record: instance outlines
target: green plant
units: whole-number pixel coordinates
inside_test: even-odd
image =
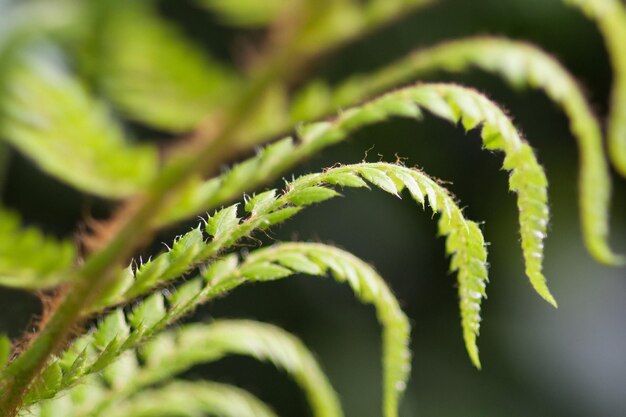
[[[340,165],[289,181],[283,189],[248,194],[243,205],[224,206],[276,178],[320,150],[347,139],[354,131],[394,116],[418,119],[431,115],[480,131],[484,148],[504,152],[503,168],[510,172],[509,188],[517,194],[522,249],[528,278],[539,295],[556,306],[541,269],[548,220],[547,179],[532,150],[503,111],[481,93],[462,86],[442,83],[405,84],[426,73],[439,70],[462,71],[472,66],[500,75],[515,86],[541,89],[568,115],[581,157],[580,189],[581,225],[589,252],[601,263],[619,265],[624,261],[608,247],[610,178],[602,146],[602,129],[572,76],[558,62],[534,46],[499,38],[461,39],[419,51],[374,73],[356,76],[334,87],[318,81],[295,83],[298,69],[318,56],[427,2],[423,0],[315,1],[267,2],[200,0],[201,4],[233,26],[267,30],[266,41],[244,72],[212,59],[157,14],[153,2],[124,3],[120,1],[82,2],[66,0],[52,3],[32,2],[15,4],[5,13],[12,25],[0,46],[1,136],[5,141],[36,163],[43,171],[84,192],[121,202],[108,220],[90,223],[92,229],[77,242],[55,241],[34,228],[22,229],[15,213],[1,211],[0,284],[35,291],[54,291],[55,299],[30,342],[13,346],[5,336],[0,342],[0,408],[2,416],[163,415],[178,414],[273,415],[272,411],[249,394],[217,383],[166,382],[195,363],[211,362],[231,353],[270,361],[292,375],[305,392],[315,416],[342,416],[339,400],[311,353],[296,338],[276,328],[256,322],[219,320],[205,326],[197,324],[168,328],[197,307],[244,284],[285,278],[299,273],[347,282],[360,300],[374,306],[383,329],[383,415],[394,417],[410,371],[409,323],[387,284],[370,266],[346,252],[324,244],[280,243],[239,256],[235,245],[315,204],[339,195],[338,189],[372,187],[398,197],[403,191],[439,215],[438,226],[457,276],[463,338],[472,363],[480,368],[477,344],[481,303],[486,294],[487,252],[479,224],[466,218],[457,202],[442,185],[417,169],[386,162]],[[626,55],[619,46],[626,41],[626,10],[618,0],[569,1],[597,21],[607,40],[616,76],[607,134],[609,153],[617,170],[626,176]],[[157,230],[208,211],[210,215],[189,232],[176,238],[169,249],[148,261],[129,261]],[[125,119],[178,136],[165,150],[152,143],[134,144],[120,121],[105,107],[105,98]],[[255,155],[220,174],[220,167],[261,144]],[[98,323],[89,331],[76,330],[95,317]]]

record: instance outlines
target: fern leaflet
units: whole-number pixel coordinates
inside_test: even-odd
[[[102,196],[117,198],[140,192],[155,175],[157,167],[157,154],[154,148],[147,146],[129,146],[120,128],[99,103],[95,102],[78,82],[49,59],[29,57],[12,66],[7,75],[9,90],[2,103],[2,134],[4,139],[37,163],[43,170],[84,191]]]
[[[185,132],[193,129],[218,105],[223,105],[224,97],[237,93],[235,86],[238,80],[234,71],[209,58],[205,53],[182,36],[176,28],[157,18],[146,4],[134,4],[111,12],[103,29],[106,34],[100,66],[100,80],[106,93],[125,114],[148,125],[174,132]]]
[[[49,288],[60,284],[68,279],[68,272],[71,268],[75,260],[75,251],[72,242],[68,241],[59,242],[54,239],[44,236],[42,232],[35,227],[29,227],[21,230],[19,217],[11,212],[0,209],[0,285],[19,288],[36,289]]]

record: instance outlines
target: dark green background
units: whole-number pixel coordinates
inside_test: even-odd
[[[515,196],[507,190],[507,173],[501,170],[502,155],[481,151],[479,137],[430,117],[420,123],[397,119],[359,133],[350,142],[326,151],[300,168],[298,172],[317,171],[336,162],[395,161],[398,155],[434,176],[450,182],[449,187],[460,200],[468,217],[485,223],[482,227],[489,245],[491,281],[484,307],[480,343],[483,371],[475,371],[465,353],[459,323],[454,276],[449,273],[442,239],[436,237],[436,222],[409,199],[398,200],[379,192],[345,190],[344,197],[305,210],[299,217],[261,237],[264,242],[293,240],[318,241],[339,245],[374,265],[391,284],[413,324],[413,374],[402,406],[402,416],[443,417],[453,416],[626,417],[626,270],[603,267],[593,261],[583,247],[578,223],[577,192],[577,151],[564,114],[539,92],[514,91],[497,78],[473,71],[464,76],[434,75],[432,80],[449,80],[476,87],[504,106],[535,149],[549,176],[552,220],[546,246],[545,269],[549,284],[561,307],[555,311],[533,292],[524,275],[518,232]],[[333,80],[380,66],[414,49],[445,39],[477,34],[501,35],[531,41],[558,57],[580,80],[601,119],[605,120],[612,72],[600,35],[592,23],[557,0],[448,0],[408,17],[328,57],[308,72]],[[223,299],[199,309],[193,320],[209,320],[214,317],[246,317],[275,323],[300,336],[317,355],[344,402],[347,416],[380,416],[380,332],[373,309],[357,303],[348,287],[326,280],[300,277],[286,281],[245,287]],[[106,204],[78,194],[47,177],[18,155],[11,156],[2,204],[20,210],[27,221],[58,234],[71,234],[83,214],[106,212]],[[210,378],[235,383],[259,395],[285,416],[309,416],[304,397],[289,378],[267,365],[232,357],[218,364],[193,368],[188,378]],[[163,2],[163,14],[176,21],[215,55],[231,60],[236,54],[231,40],[247,36],[221,26],[187,2]],[[0,330],[15,336],[28,327],[30,314],[39,309],[35,298],[16,291],[0,290]],[[611,241],[626,254],[626,181],[615,176]],[[159,234],[159,241],[169,242],[188,225]]]

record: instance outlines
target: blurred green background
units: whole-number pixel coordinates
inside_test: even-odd
[[[300,216],[239,250],[245,251],[259,244],[298,239],[336,244],[373,264],[390,283],[413,324],[413,373],[402,407],[402,416],[443,417],[533,416],[538,417],[626,417],[626,269],[605,268],[593,261],[583,247],[578,222],[577,151],[565,117],[542,93],[512,90],[498,79],[475,71],[464,75],[435,74],[431,79],[453,81],[478,88],[503,105],[536,150],[549,178],[552,221],[546,245],[546,276],[560,307],[556,311],[534,294],[524,275],[518,232],[515,196],[507,190],[507,173],[501,170],[502,155],[481,151],[478,135],[428,117],[422,123],[397,119],[359,133],[350,142],[328,150],[298,169],[297,173],[317,171],[336,162],[394,161],[400,156],[408,166],[417,165],[431,175],[450,182],[448,187],[460,200],[468,217],[482,222],[489,248],[491,281],[483,308],[483,325],[479,342],[484,370],[474,370],[465,353],[461,335],[454,275],[449,274],[443,239],[436,237],[436,222],[409,199],[398,200],[379,192],[345,190],[344,197],[307,209]],[[446,0],[425,9],[332,54],[307,73],[332,80],[376,68],[416,48],[446,39],[477,34],[503,35],[536,43],[554,55],[579,78],[602,121],[606,114],[612,73],[601,37],[592,23],[557,0]],[[347,416],[379,416],[381,397],[380,332],[373,309],[355,301],[349,288],[326,280],[300,277],[290,280],[246,287],[197,311],[189,320],[209,320],[213,317],[246,317],[275,323],[300,336],[317,355],[344,402]],[[110,208],[104,203],[79,194],[46,176],[18,154],[9,153],[2,196],[4,205],[19,210],[27,221],[59,235],[72,234],[85,214],[103,215]],[[230,358],[218,364],[194,368],[186,377],[218,379],[245,387],[272,404],[281,416],[309,416],[305,399],[289,378],[268,366],[247,359]],[[161,11],[220,58],[236,60],[238,38],[252,35],[228,29],[186,0],[162,2]],[[30,315],[40,310],[36,297],[3,288],[0,292],[0,330],[15,337],[31,326]],[[612,241],[619,252],[626,253],[626,181],[614,175]],[[188,229],[188,224],[161,233],[157,240],[169,243],[176,234]]]

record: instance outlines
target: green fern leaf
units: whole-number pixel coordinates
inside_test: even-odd
[[[42,398],[52,398],[62,389],[63,375],[61,366],[57,363],[53,363],[49,366],[48,366],[42,374],[37,383],[29,394],[29,397]]]
[[[245,268],[242,268],[241,275],[247,279],[253,281],[266,281],[284,278],[292,274],[292,270],[281,266],[267,262],[265,263],[258,263],[246,266]]]
[[[404,116],[406,112],[396,110],[412,105],[423,107],[438,116],[454,123],[461,122],[470,127],[482,125],[481,134],[485,148],[504,151],[505,155],[504,168],[512,172],[509,182],[510,189],[518,194],[518,204],[522,247],[526,264],[526,273],[537,292],[550,303],[556,306],[556,302],[548,289],[542,272],[543,240],[546,235],[548,218],[547,195],[547,181],[543,170],[536,160],[531,148],[521,137],[503,111],[480,93],[464,87],[446,84],[424,84],[398,90],[342,113],[331,123],[324,122],[311,125],[301,131],[302,141],[318,149],[344,140],[353,130],[395,115]],[[397,102],[403,102],[404,106],[398,106]]]
[[[609,154],[616,169],[622,176],[626,178],[626,52],[624,48],[626,41],[626,6],[620,0],[562,0],[567,4],[580,8],[587,16],[596,22],[604,38],[612,64],[614,75],[610,110],[607,129]]]
[[[129,321],[133,328],[142,331],[156,327],[163,320],[167,318],[166,302],[160,293],[154,293],[138,305],[128,317]]]
[[[116,386],[109,386],[100,378],[92,378],[89,382],[77,386],[65,395],[36,404],[19,412],[18,417],[85,417],[126,416],[179,416],[214,415],[222,417],[256,416],[263,417],[275,417],[274,412],[266,405],[248,392],[232,386],[215,382],[198,381],[194,382],[176,380],[158,388],[148,389],[115,404],[115,408],[99,408],[111,398],[112,394],[121,395]],[[117,376],[125,375],[122,369],[115,369],[122,372]],[[133,366],[126,362],[126,366]]]
[[[252,214],[253,216],[262,214],[266,212],[274,203],[276,199],[276,190],[271,190],[255,195],[249,200],[245,203],[245,211]]]
[[[304,3],[304,10],[307,14],[316,15],[316,25],[309,25],[300,42],[304,48],[318,51],[343,42],[364,32],[371,30],[404,14],[430,3],[433,0],[368,0],[358,4],[347,1],[323,1],[323,4],[310,0],[287,2],[279,0],[270,0],[264,3],[247,0],[236,2],[225,0],[196,0],[200,4],[221,17],[223,21],[234,26],[251,27],[267,26],[292,10],[294,5]]]
[[[239,224],[239,219],[237,216],[237,204],[226,208],[217,212],[214,216],[210,217],[207,223],[206,228],[207,233],[213,237],[218,238],[227,233],[235,226]]]
[[[306,391],[316,411],[315,415],[324,416],[342,416],[339,404],[331,387],[312,355],[299,340],[278,328],[257,322],[223,320],[206,325],[192,325],[161,334],[147,343],[140,352],[128,352],[115,362],[110,363],[103,371],[104,379],[110,388],[100,389],[90,403],[79,408],[72,416],[91,415],[106,415],[119,412],[121,401],[146,387],[163,381],[195,364],[215,361],[229,354],[236,354],[252,356],[260,360],[273,362],[276,366],[289,372]],[[84,391],[84,387],[80,385],[75,387],[68,393],[72,398],[77,390]],[[55,399],[42,404],[60,402]],[[90,386],[101,384],[91,382]],[[139,366],[139,356],[143,365]]]
[[[442,187],[419,171],[392,164],[380,163],[369,164],[365,163],[334,168],[328,170],[320,174],[311,174],[300,178],[288,185],[286,193],[278,197],[276,191],[272,190],[258,195],[246,203],[252,215],[240,223],[236,215],[237,204],[221,210],[211,217],[207,226],[210,234],[215,229],[216,219],[229,218],[228,225],[213,241],[208,242],[197,252],[198,256],[189,264],[188,269],[199,263],[204,262],[241,239],[251,235],[256,229],[263,229],[286,219],[285,212],[289,215],[316,200],[300,199],[301,195],[317,194],[324,189],[324,196],[337,195],[335,191],[324,187],[342,182],[347,186],[351,184],[358,188],[366,184],[363,179],[372,180],[372,184],[396,196],[405,186],[417,202],[423,206],[427,196],[430,207],[435,212],[441,212],[440,232],[448,238],[448,253],[453,254],[452,265],[453,271],[459,269],[459,288],[483,286],[487,279],[486,262],[486,250],[480,243],[481,251],[470,251],[469,242],[485,242],[477,227],[470,229],[460,210],[454,201]],[[480,300],[473,299],[471,304],[464,302],[468,296],[464,291],[461,295],[462,323],[465,335],[474,334],[465,338],[466,346],[474,365],[479,366],[475,337],[478,333],[480,305]],[[266,265],[259,265],[248,274],[261,274],[278,277],[286,273],[283,269]],[[125,293],[121,293],[116,303],[131,299],[149,288],[136,283]],[[155,287],[171,278],[160,275],[153,278],[152,282]],[[169,256],[166,252],[151,262],[159,262],[162,257]],[[142,269],[150,269],[150,263],[142,265]],[[352,178],[347,182],[343,181],[347,176]],[[467,307],[472,307],[472,311],[463,310]]]
[[[167,301],[159,291],[151,295],[146,301],[139,303],[126,320],[126,324],[120,323],[122,308],[108,314],[110,318],[105,318],[96,330],[78,339],[59,359],[54,361],[49,367],[61,367],[61,379],[55,386],[56,392],[70,387],[83,377],[99,371],[112,364],[117,357],[149,336],[157,333],[166,325],[175,321],[195,308],[199,304],[219,296],[248,281],[265,281],[301,272],[311,271],[311,263],[318,265],[315,275],[322,271],[331,271],[337,280],[348,282],[362,301],[374,304],[377,308],[379,319],[384,326],[385,416],[396,416],[399,394],[403,391],[410,367],[408,345],[409,325],[397,302],[383,280],[366,264],[341,250],[318,244],[284,244],[252,254],[241,266],[235,257],[229,256],[215,263],[203,274],[206,284],[200,285],[195,279],[184,284],[186,296],[173,303],[174,297],[169,294]],[[48,392],[35,385],[27,397],[27,404],[32,404],[47,398]],[[119,337],[110,338],[110,328],[120,327]],[[294,262],[294,256],[306,256],[307,263]],[[273,276],[267,271],[270,265],[274,266],[279,276]],[[96,337],[100,333],[108,337],[98,336],[100,340],[109,341],[104,348],[102,342],[96,344]],[[263,273],[249,273],[259,266]],[[182,361],[167,361],[174,366]],[[187,292],[189,288],[195,289],[195,294]],[[132,328],[129,334],[126,330],[127,324]],[[165,370],[162,366],[155,369]],[[193,346],[191,342],[184,346]]]
[[[305,392],[316,416],[342,416],[341,407],[332,387],[312,355],[298,339],[281,329],[271,325],[245,320],[218,320],[205,325],[201,324],[188,325],[171,333],[163,333],[147,343],[142,350],[142,355],[145,366],[138,375],[139,384],[144,385],[165,379],[170,376],[182,372],[195,364],[215,361],[227,355],[235,354],[250,356],[262,361],[267,361],[291,374]],[[167,343],[167,351],[158,345]],[[169,340],[174,340],[174,345],[169,344]],[[150,354],[156,351],[156,356]]]
[[[193,324],[162,333],[150,340],[138,351],[129,351],[104,369],[102,375],[104,385],[111,387],[99,390],[95,399],[72,414],[74,416],[86,415],[99,416],[117,413],[124,408],[124,400],[134,404],[135,399],[134,395],[149,386],[163,382],[197,364],[217,361],[226,356],[235,354],[248,356],[271,363],[290,374],[306,393],[315,415],[322,417],[339,417],[343,415],[338,399],[332,387],[314,357],[296,337],[272,325],[246,320],[220,320],[207,324]],[[70,390],[69,396],[84,388],[79,385]],[[58,402],[57,398],[45,402],[51,403]],[[99,385],[96,381],[89,385]]]
[[[359,300],[374,305],[383,329],[383,415],[397,417],[399,402],[410,372],[409,324],[395,297],[380,276],[364,262],[339,249],[320,244],[286,243],[244,254],[227,254],[236,244],[296,214],[304,208],[340,195],[336,188],[378,188],[397,197],[406,189],[415,201],[439,215],[439,233],[445,236],[451,271],[457,271],[461,321],[466,348],[474,365],[480,367],[477,343],[482,298],[486,297],[487,271],[485,242],[479,224],[467,220],[447,190],[418,170],[394,164],[364,163],[333,168],[290,181],[283,192],[271,190],[244,198],[243,214],[237,204],[217,210],[204,224],[175,239],[173,246],[153,260],[135,262],[120,271],[112,261],[101,275],[108,285],[82,298],[87,291],[71,293],[34,344],[4,370],[11,348],[10,340],[0,335],[0,391],[9,387],[2,399],[12,417],[22,404],[27,404],[19,416],[150,415],[176,414],[275,415],[266,405],[243,391],[225,385],[177,382],[137,394],[138,390],[161,383],[196,364],[237,353],[272,362],[291,373],[306,392],[317,416],[342,416],[337,397],[312,356],[300,341],[276,327],[245,321],[218,321],[206,326],[192,325],[164,332],[165,328],[200,305],[247,283],[272,281],[304,273],[318,277],[329,275],[339,282],[347,282]],[[479,128],[484,149],[504,151],[503,168],[509,171],[509,188],[517,194],[520,229],[526,273],[537,293],[556,306],[543,275],[543,246],[548,222],[547,179],[533,152],[500,108],[482,95],[470,89],[448,84],[426,84],[404,88],[344,111],[330,121],[298,125],[298,137],[279,140],[224,174],[206,181],[192,177],[183,191],[152,182],[158,167],[155,148],[128,146],[120,129],[71,76],[41,57],[22,61],[10,68],[9,98],[2,105],[2,136],[46,171],[75,186],[101,196],[119,198],[157,188],[153,201],[172,196],[172,204],[141,206],[117,240],[216,207],[270,179],[323,148],[347,139],[355,130],[396,116],[421,119],[423,110],[470,130]],[[499,73],[516,86],[539,87],[566,110],[581,151],[581,217],[586,244],[592,254],[607,264],[623,262],[608,246],[608,204],[610,192],[608,169],[602,155],[600,127],[575,82],[552,58],[533,48],[501,40],[479,39],[446,44],[415,54],[405,62],[358,83],[347,83],[335,92],[318,83],[296,102],[290,115],[295,122],[354,100],[416,72],[437,69],[462,70],[471,65]],[[102,84],[118,106],[132,118],[169,131],[185,131],[195,127],[203,134],[205,112],[215,111],[215,91],[220,91],[228,107],[231,71],[219,68],[151,13],[142,27],[143,6],[132,6],[107,24],[124,34],[105,47],[113,57],[127,37],[139,40],[117,61],[103,62]],[[254,108],[253,115],[239,122],[236,110],[215,147],[229,139],[229,133],[238,141],[233,148],[242,149],[289,126],[286,89],[281,80],[289,67],[281,58],[308,57],[403,13],[425,0],[370,0],[315,3],[302,0],[303,8],[293,15],[305,30],[297,30],[284,55],[269,55],[268,72],[252,78],[250,93],[241,100],[242,108]],[[609,128],[610,151],[616,165],[626,176],[626,93],[626,54],[619,49],[626,39],[626,8],[617,0],[564,0],[579,7],[598,22],[607,40],[616,74]],[[3,277],[3,253],[0,249],[0,282],[41,289],[64,282],[72,276],[73,248],[67,265],[38,265],[18,259],[48,242],[36,228],[32,235],[9,222],[12,241],[24,238],[16,262],[8,255],[7,277]],[[291,16],[286,10],[301,2],[253,6],[210,0],[200,0],[236,25],[259,26]],[[165,63],[157,68],[134,61],[147,38],[162,39],[165,54],[152,48],[145,61],[158,64],[167,54],[179,57],[185,70]],[[53,356],[71,332],[71,325],[96,313],[103,313],[90,330],[72,342],[58,358]],[[116,260],[135,246],[123,242],[112,251]],[[192,169],[168,177],[173,185],[186,180]],[[203,78],[213,70],[225,85],[215,86]],[[146,86],[139,74],[155,74],[156,84]],[[58,255],[61,244],[53,243],[46,256]],[[68,147],[78,148],[75,162],[66,155]],[[198,268],[200,276],[183,280],[184,275]],[[20,273],[28,277],[18,284],[12,284]],[[105,78],[116,69],[119,79]],[[240,14],[246,7],[257,15]],[[168,95],[177,98],[162,106]],[[135,220],[148,213],[144,223]]]
[[[103,350],[117,338],[127,338],[130,333],[130,328],[127,323],[124,315],[121,310],[118,310],[105,317],[102,323],[98,326],[97,331],[93,334],[94,346],[98,349]]]
[[[71,241],[60,241],[44,236],[42,232],[35,227],[21,228],[18,216],[11,212],[0,209],[0,285],[12,287],[31,289],[41,289],[53,287],[67,281],[71,277],[70,270],[75,260],[75,250]]]
[[[301,189],[295,189],[289,193],[289,198],[290,202],[297,206],[305,206],[317,203],[319,203],[339,195],[340,194],[331,189],[319,186],[312,186]]]
[[[311,273],[310,262],[314,263],[324,272],[331,272],[335,279],[341,282],[346,281],[362,302],[375,305],[378,318],[383,326],[384,416],[397,416],[400,395],[405,389],[410,369],[410,354],[408,347],[410,332],[408,321],[402,312],[397,301],[381,277],[369,266],[357,258],[341,250],[321,244],[299,243],[286,243],[253,252],[242,265],[240,274],[251,266],[273,264],[291,268],[291,273]],[[220,287],[226,281],[239,279],[237,275],[225,276],[215,279],[208,273],[209,283]],[[265,277],[246,277],[253,281],[267,281]],[[294,256],[304,257],[305,263],[301,260],[294,262]],[[316,276],[319,271],[314,270]]]
[[[385,191],[393,195],[398,196],[398,191],[396,185],[392,179],[383,171],[375,168],[363,167],[357,171],[364,178],[371,183]]]
[[[505,39],[480,37],[448,42],[421,50],[369,76],[356,77],[354,81],[361,87],[356,96],[342,100],[357,101],[361,98],[436,70],[463,71],[472,66],[500,75],[516,87],[529,87],[541,89],[564,110],[570,120],[571,129],[577,140],[581,161],[580,189],[579,202],[581,209],[581,220],[586,246],[595,258],[607,264],[618,264],[622,259],[613,253],[608,245],[609,225],[609,206],[611,190],[611,181],[603,150],[601,129],[580,88],[570,73],[548,54],[531,45]],[[476,118],[466,116],[463,120],[464,126],[469,129],[477,122]]]
[[[124,113],[133,119],[167,131],[182,132],[194,129],[216,106],[224,104],[224,97],[232,96],[238,79],[234,71],[208,57],[206,53],[186,39],[178,30],[161,19],[145,4],[133,4],[113,11],[102,30],[106,32],[101,59],[98,70],[104,91]]]
[[[204,275],[210,285],[203,285],[192,279],[180,287],[180,292],[154,293],[136,307],[125,321],[132,327],[129,334],[119,322],[120,309],[113,313],[116,317],[104,320],[95,333],[109,335],[112,324],[121,325],[121,337],[110,340],[110,335],[103,339],[109,343],[96,343],[93,333],[80,338],[59,360],[63,373],[60,387],[69,387],[83,376],[100,370],[111,364],[120,354],[179,318],[201,303],[218,296],[249,280],[269,280],[287,276],[297,266],[299,272],[313,272],[318,276],[320,271],[310,266],[312,261],[325,270],[330,269],[338,279],[348,281],[355,291],[364,301],[376,304],[380,309],[393,300],[388,290],[381,291],[383,280],[375,286],[370,282],[374,273],[358,273],[367,266],[363,264],[355,268],[354,260],[337,260],[337,254],[318,255],[319,247],[311,247],[312,257],[298,251],[302,251],[309,246],[298,246],[298,250],[286,250],[277,254],[289,254],[286,258],[267,259],[251,256],[239,270],[236,257],[228,256],[210,266]],[[278,197],[276,193],[265,193],[264,204],[255,206],[252,215],[227,229],[217,238],[207,242],[196,241],[201,246],[193,251],[198,254],[190,268],[197,263],[205,262],[238,240],[250,235],[254,230],[269,226],[272,215],[294,206],[290,195],[312,187],[327,186],[348,174],[373,177],[381,184],[381,177],[393,181],[396,193],[406,186],[418,203],[423,204],[426,196],[433,211],[441,213],[440,230],[447,238],[447,250],[452,256],[451,269],[459,271],[459,290],[463,331],[467,349],[475,365],[479,367],[478,354],[475,342],[479,326],[480,297],[476,297],[477,290],[483,296],[486,277],[486,254],[479,228],[464,219],[460,209],[443,188],[419,171],[392,164],[381,163],[363,164],[333,168],[321,173],[304,176],[289,184],[285,193]],[[386,337],[385,358],[385,408],[387,415],[394,415],[392,411],[397,409],[397,389],[402,386],[407,374],[405,344],[399,344],[404,326],[394,327],[396,320],[379,311],[381,321],[388,324],[385,331],[397,335]],[[107,296],[107,301],[113,303],[127,300],[124,291],[137,291],[133,283],[119,287],[123,290],[117,297]],[[46,392],[35,386],[26,401],[33,403],[41,399]],[[295,255],[307,255],[309,263],[294,260]],[[164,281],[160,278],[151,278],[155,286]],[[219,212],[234,212],[235,205]],[[169,255],[167,251],[152,262]],[[194,229],[190,234],[197,235],[198,230]],[[99,310],[107,305],[100,303]],[[184,235],[179,241],[188,239]],[[265,212],[258,211],[262,206]]]
[[[547,180],[530,147],[521,137],[511,122],[501,109],[481,94],[473,90],[459,86],[446,84],[424,84],[405,88],[388,94],[357,107],[343,111],[333,122],[320,122],[302,126],[299,131],[302,143],[295,149],[288,138],[284,140],[292,149],[291,155],[285,158],[293,163],[326,147],[346,139],[354,130],[393,116],[405,116],[420,117],[420,110],[408,111],[411,107],[421,107],[440,117],[455,123],[460,122],[470,129],[481,125],[484,148],[505,151],[504,168],[512,172],[509,183],[511,190],[517,192],[522,247],[526,265],[526,274],[538,294],[556,307],[556,302],[548,290],[542,270],[543,242],[546,235],[549,216],[547,201]],[[197,196],[187,199],[209,205],[219,201],[214,192],[208,195]],[[176,217],[186,211],[185,215],[202,208],[186,205],[184,209],[177,210]],[[220,198],[231,197],[231,188],[221,188]],[[279,166],[272,166],[267,172],[276,173],[290,163],[284,163]],[[245,162],[258,165],[262,159],[262,151],[256,157]],[[225,182],[224,177],[209,181],[216,187]],[[603,216],[597,215],[596,220],[594,227],[600,227]],[[174,219],[172,213],[164,213],[163,218]],[[255,180],[250,185],[264,181],[267,177]],[[206,186],[194,187],[203,191],[207,190]],[[245,183],[244,179],[240,177],[240,183]],[[192,189],[189,194],[196,194]]]
[[[121,130],[100,104],[94,101],[77,81],[50,60],[30,57],[12,67],[7,77],[9,81],[8,92],[2,102],[3,121],[1,131],[3,138],[34,161],[46,172],[84,191],[107,197],[122,197],[142,191],[146,185],[155,176],[157,165],[157,155],[154,148],[143,146],[129,146]]]
[[[341,182],[348,176],[352,178],[345,185],[353,184],[357,188],[363,187],[363,179],[396,196],[405,186],[417,202],[423,206],[427,198],[432,211],[442,213],[439,225],[441,235],[447,236],[447,252],[452,255],[451,270],[459,270],[460,303],[463,329],[467,351],[474,364],[480,366],[476,341],[480,319],[480,300],[475,297],[476,288],[480,288],[483,296],[487,276],[484,240],[478,226],[466,220],[458,206],[445,189],[420,171],[389,163],[365,163],[329,169],[322,173],[306,175],[289,184],[285,193],[279,197],[274,189],[251,199],[247,205],[252,215],[240,222],[236,215],[237,204],[221,210],[211,217],[207,225],[210,235],[224,218],[228,218],[228,225],[212,241],[204,243],[196,252],[198,256],[189,264],[188,269],[201,262],[205,262],[239,240],[251,235],[255,231],[285,220],[284,210],[300,209],[314,201],[308,198],[302,200],[293,196],[307,195],[307,189],[316,194],[322,189],[337,195],[333,190],[323,187]],[[287,264],[279,263],[281,265],[259,264],[246,270],[245,277],[249,279],[261,279],[265,277],[279,278],[288,275]],[[121,292],[116,302],[127,301],[149,288],[136,283],[130,286],[126,293]],[[155,287],[172,277],[154,276],[151,281]],[[166,252],[151,262],[158,263],[161,258],[169,256]],[[141,267],[147,271],[152,263],[146,263]],[[221,291],[232,288],[217,286]],[[136,275],[140,278],[141,269]]]
[[[146,417],[193,416],[206,415],[222,417],[278,417],[275,413],[263,402],[248,392],[230,385],[213,382],[190,382],[176,381],[159,388],[145,391],[129,399],[110,412],[97,415],[101,417]]]

